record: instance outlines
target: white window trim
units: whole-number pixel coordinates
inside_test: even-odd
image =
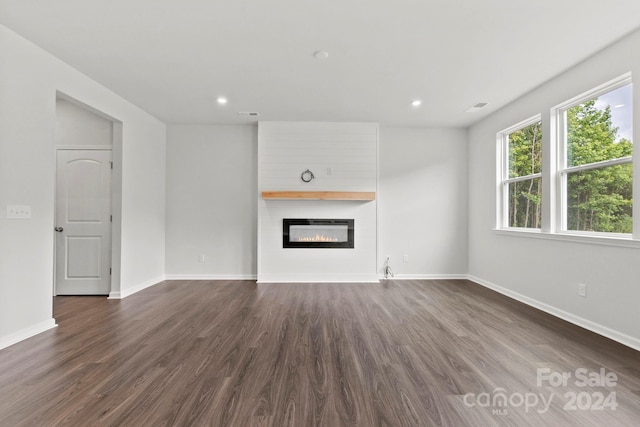
[[[508,136],[512,133],[531,125],[543,121],[540,113],[505,129],[497,133],[497,141],[498,147],[497,152],[499,157],[498,160],[500,167],[497,174],[498,184],[497,195],[497,229],[510,230],[541,230],[538,228],[531,228],[513,227],[509,226],[508,215],[509,204],[508,192],[509,184],[537,178],[544,179],[541,173],[537,173],[519,177],[509,178],[509,149],[508,145],[509,143]]]
[[[567,167],[566,132],[566,111],[582,103],[632,83],[632,76],[629,72],[594,88],[556,106],[551,109],[551,122],[555,124],[556,131],[553,135],[552,145],[555,149],[557,162],[552,173],[552,178],[555,183],[555,192],[556,196],[553,222],[557,234],[573,236],[582,236],[596,238],[606,238],[628,240],[639,234],[634,226],[634,234],[608,233],[567,230],[567,177],[569,173],[595,169],[633,162],[633,157],[626,157],[571,167]],[[634,167],[634,176],[638,173]],[[633,218],[637,215],[634,211]],[[638,180],[634,179],[634,184]]]

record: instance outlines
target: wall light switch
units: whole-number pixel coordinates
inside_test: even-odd
[[[7,205],[7,219],[27,219],[31,218],[31,206],[27,205]]]

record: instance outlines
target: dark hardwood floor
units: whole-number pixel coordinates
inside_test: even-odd
[[[379,284],[257,284],[250,282],[167,281],[120,301],[96,297],[56,297],[54,313],[59,327],[0,351],[0,426],[277,426],[496,426],[640,426],[640,353],[468,282],[454,281],[386,281]],[[554,383],[563,372],[571,375],[564,384]],[[592,382],[581,387],[583,376]]]

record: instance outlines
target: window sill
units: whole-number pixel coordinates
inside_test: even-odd
[[[543,232],[538,229],[514,229],[493,229],[495,233],[500,235],[533,238],[549,240],[563,241],[575,243],[579,243],[600,245],[640,249],[640,240],[635,239],[630,236],[621,235],[609,236],[599,234],[589,235],[569,233],[565,232],[561,233],[553,233]]]

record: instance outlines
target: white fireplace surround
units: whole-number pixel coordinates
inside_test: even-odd
[[[376,192],[378,178],[378,124],[369,123],[259,122],[258,138],[258,282],[377,282],[377,200],[310,200],[262,199],[262,191],[335,191]],[[283,218],[316,218],[320,219],[345,218],[354,219],[355,226],[354,248],[283,248]],[[314,179],[307,183],[302,180],[300,174],[306,170],[313,172]]]

